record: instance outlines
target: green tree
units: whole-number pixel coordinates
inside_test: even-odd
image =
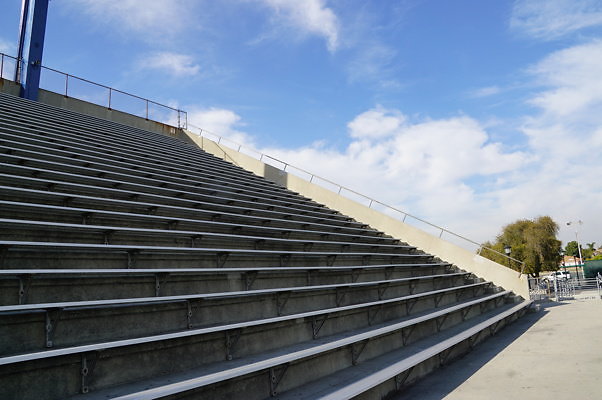
[[[584,261],[592,258],[596,249],[595,246],[595,242],[590,242],[592,243],[586,243],[587,248],[582,248],[582,253]]]
[[[565,247],[565,254],[568,256],[579,257],[579,254],[578,245],[576,241],[569,241]]]
[[[590,259],[593,257],[595,250],[595,241],[590,243],[586,243],[587,248],[581,247],[581,254],[584,260]],[[576,241],[572,241],[567,243],[565,247],[565,254],[568,256],[579,257],[578,245]]]
[[[560,254],[561,243],[556,237],[559,227],[550,216],[543,216],[530,220],[519,220],[510,224],[506,225],[493,243],[489,242],[483,243],[482,247],[487,247],[499,252],[497,253],[483,248],[480,254],[485,257],[516,270],[522,269],[522,264],[505,258],[500,254],[505,254],[504,248],[509,245],[511,249],[511,257],[524,263],[524,272],[536,277],[541,271],[558,269]]]

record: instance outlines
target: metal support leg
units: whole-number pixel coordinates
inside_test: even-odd
[[[270,392],[270,396],[273,397],[277,395],[277,388],[284,376],[288,368],[288,364],[284,364],[278,371],[275,367],[269,369],[269,378]]]
[[[19,281],[19,287],[18,296],[19,304],[26,304],[27,302],[27,297],[29,290],[31,284],[32,276],[28,274],[24,274],[26,275],[21,275],[18,277]]]
[[[48,309],[45,313],[45,347],[50,348],[54,346],[54,337],[59,320],[61,315],[62,309]]]
[[[98,360],[99,356],[98,352],[91,352],[82,354],[81,363],[81,391],[84,395],[89,392],[91,380],[94,370]]]
[[[230,331],[226,331],[225,346],[226,360],[231,361],[233,358],[233,349],[236,344],[240,338],[242,333],[242,329],[237,329]]]

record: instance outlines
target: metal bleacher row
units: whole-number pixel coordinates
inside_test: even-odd
[[[526,311],[529,303],[511,293],[383,233],[207,153],[185,141],[0,93],[0,398],[5,399],[199,399],[313,399],[382,398],[463,353]]]

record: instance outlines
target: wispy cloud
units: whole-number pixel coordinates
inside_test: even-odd
[[[480,88],[473,90],[468,93],[469,97],[478,98],[482,98],[492,96],[498,94],[502,91],[500,87],[495,85],[493,86],[489,86]]]
[[[242,118],[236,112],[227,109],[214,107],[206,108],[192,105],[188,110],[188,120],[194,131],[198,131],[198,128],[226,138],[238,143],[243,144],[252,148],[255,147],[255,143],[254,138],[239,129],[245,125],[241,122]]]
[[[581,29],[602,24],[602,3],[598,0],[517,0],[514,5],[510,22],[511,28],[538,39],[547,40],[556,39]]]
[[[533,97],[529,102],[539,107],[547,114],[561,117],[574,115],[584,110],[591,111],[591,107],[602,104],[602,81],[600,77],[600,67],[602,63],[602,40],[597,40],[587,43],[555,52],[531,68],[530,72],[539,84],[547,89]]]
[[[174,77],[181,77],[194,76],[199,74],[201,67],[195,63],[194,58],[188,55],[170,52],[153,52],[142,57],[137,64],[138,68],[143,69],[149,69],[162,71]]]
[[[397,55],[397,51],[384,43],[375,40],[355,44],[353,51],[354,53],[347,66],[347,74],[351,82],[368,82],[376,84],[380,88],[396,88],[402,85],[392,76],[396,76],[392,71],[392,66]]]
[[[182,32],[190,21],[195,2],[191,0],[147,0],[143,1],[135,0],[74,0],[66,5],[68,7],[76,7],[93,19],[95,23],[111,26],[114,30],[134,33],[144,40],[153,41],[160,39],[170,38]]]
[[[294,0],[257,0],[270,8],[274,14],[273,20],[276,25],[283,28],[289,28],[301,35],[313,35],[321,37],[326,40],[327,47],[329,51],[334,52],[339,45],[339,20],[333,10],[325,5],[324,0],[306,0],[302,1]]]

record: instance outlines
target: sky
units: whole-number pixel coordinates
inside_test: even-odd
[[[559,237],[564,243],[575,239],[576,228],[581,242],[602,245],[602,4],[597,0],[395,0],[50,0],[43,65],[186,110],[191,124],[234,140],[477,241],[493,240],[505,224],[548,214],[560,225]],[[0,52],[16,55],[21,0],[2,0],[0,7]],[[42,76],[45,85],[61,87],[56,77]],[[98,93],[87,93],[90,99],[103,97]]]

